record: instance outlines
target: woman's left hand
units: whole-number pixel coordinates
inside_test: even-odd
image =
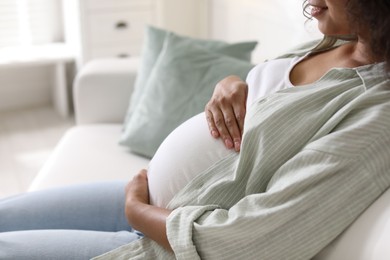
[[[135,176],[134,176],[132,180],[127,184],[125,189],[126,193],[126,205],[131,204],[136,202],[138,203],[149,204],[149,193],[148,189],[147,170],[143,169]]]
[[[125,214],[129,225],[136,230],[140,231],[146,236],[155,241],[168,250],[172,251],[171,247],[166,234],[166,220],[171,212],[171,210],[150,205],[149,202],[149,196],[147,170],[143,169],[127,184],[125,190],[126,194],[125,209]]]

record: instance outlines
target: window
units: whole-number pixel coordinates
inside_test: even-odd
[[[62,21],[61,0],[0,0],[0,48],[39,45],[63,41],[63,28]]]

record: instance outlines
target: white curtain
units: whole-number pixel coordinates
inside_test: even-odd
[[[61,4],[61,0],[0,0],[0,48],[7,47],[27,46],[44,44],[63,41],[63,33]]]

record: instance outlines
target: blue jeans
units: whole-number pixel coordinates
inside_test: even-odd
[[[127,223],[124,211],[124,189],[126,182],[116,182],[96,183],[28,193],[0,200],[0,259],[87,259],[107,252],[120,246],[139,239],[142,235],[130,227]]]

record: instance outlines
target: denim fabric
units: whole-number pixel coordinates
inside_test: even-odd
[[[124,192],[125,182],[111,182],[87,184],[35,192],[27,193],[0,200],[0,259],[89,259],[140,238],[142,234],[132,229],[127,223],[124,212]]]

